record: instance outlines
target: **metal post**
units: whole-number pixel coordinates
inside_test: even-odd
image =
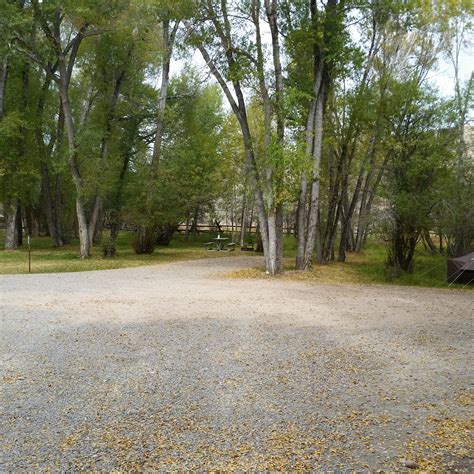
[[[30,241],[30,237],[28,234],[28,261],[29,273],[31,273],[31,248]]]

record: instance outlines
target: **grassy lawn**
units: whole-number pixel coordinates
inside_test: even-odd
[[[294,262],[296,254],[296,243],[294,237],[285,237],[285,272],[277,278],[319,283],[342,284],[390,284],[459,289],[465,285],[446,283],[446,256],[430,255],[421,245],[417,251],[413,274],[404,274],[388,280],[385,267],[386,250],[383,244],[372,241],[361,254],[348,253],[346,263],[332,263],[328,265],[315,265],[311,272],[298,272],[294,270]],[[195,242],[192,238],[186,241],[182,235],[176,235],[169,246],[159,246],[152,255],[136,255],[131,245],[133,234],[129,232],[121,232],[117,243],[118,257],[111,259],[102,258],[101,245],[93,247],[91,258],[82,261],[78,256],[79,252],[78,240],[74,240],[68,245],[62,248],[53,248],[49,237],[32,238],[32,249],[31,256],[33,273],[89,271],[131,267],[205,258],[219,258],[227,256],[251,256],[256,254],[249,252],[207,252],[203,244],[211,238],[209,234],[200,234]],[[28,273],[28,256],[27,245],[13,251],[0,250],[0,274]],[[262,269],[247,269],[226,274],[232,278],[261,278],[266,276]],[[0,243],[4,237],[3,230],[0,234]],[[464,289],[474,289],[472,284]]]
[[[53,248],[50,237],[40,237],[32,239],[31,248],[31,261],[32,273],[69,272],[100,270],[122,268],[165,263],[183,260],[190,260],[206,258],[220,258],[237,252],[207,252],[203,243],[209,240],[209,235],[200,235],[195,242],[191,238],[187,242],[182,235],[177,235],[169,246],[158,246],[152,255],[136,255],[130,243],[134,235],[130,232],[121,232],[117,242],[118,257],[114,258],[102,258],[102,245],[95,246],[91,249],[91,258],[83,260],[79,258],[79,245],[78,240],[72,240],[71,244],[61,248]],[[17,250],[11,251],[0,250],[0,274],[28,273],[28,249],[25,241],[24,245]],[[4,230],[0,232],[0,240],[3,249]]]
[[[315,265],[311,272],[294,271],[294,264],[296,253],[296,243],[294,238],[287,238],[285,242],[285,272],[277,278],[300,281],[320,283],[339,284],[393,284],[411,286],[474,290],[474,285],[450,284],[446,283],[447,257],[439,255],[432,255],[420,245],[416,253],[414,271],[410,274],[404,273],[396,277],[388,278],[385,263],[387,255],[385,246],[381,242],[371,241],[361,253],[347,253],[346,263],[333,262],[327,265]],[[233,272],[226,276],[234,278],[259,278],[266,277],[263,271],[256,269],[249,269]]]

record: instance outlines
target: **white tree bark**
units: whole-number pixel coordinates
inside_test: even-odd
[[[4,248],[7,250],[15,250],[18,246],[17,218],[18,206],[18,199],[13,199],[9,201],[4,203],[5,223],[5,239]]]

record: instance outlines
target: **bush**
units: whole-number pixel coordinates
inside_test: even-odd
[[[103,257],[106,258],[112,258],[117,256],[118,254],[114,243],[109,243],[104,245],[103,245],[102,249]]]
[[[134,249],[137,254],[152,254],[156,246],[156,238],[152,229],[147,227],[141,227],[137,230],[135,238],[132,243]]]

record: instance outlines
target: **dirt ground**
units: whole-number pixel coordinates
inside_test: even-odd
[[[1,445],[0,471],[89,470],[120,471],[193,469],[311,471],[405,471],[404,460],[414,461],[425,470],[473,472],[472,429],[473,380],[472,367],[472,330],[474,303],[473,292],[386,286],[319,285],[279,280],[232,280],[219,278],[219,274],[261,262],[258,258],[230,257],[157,266],[83,273],[1,276],[0,281],[2,295],[1,348],[2,358]]]

